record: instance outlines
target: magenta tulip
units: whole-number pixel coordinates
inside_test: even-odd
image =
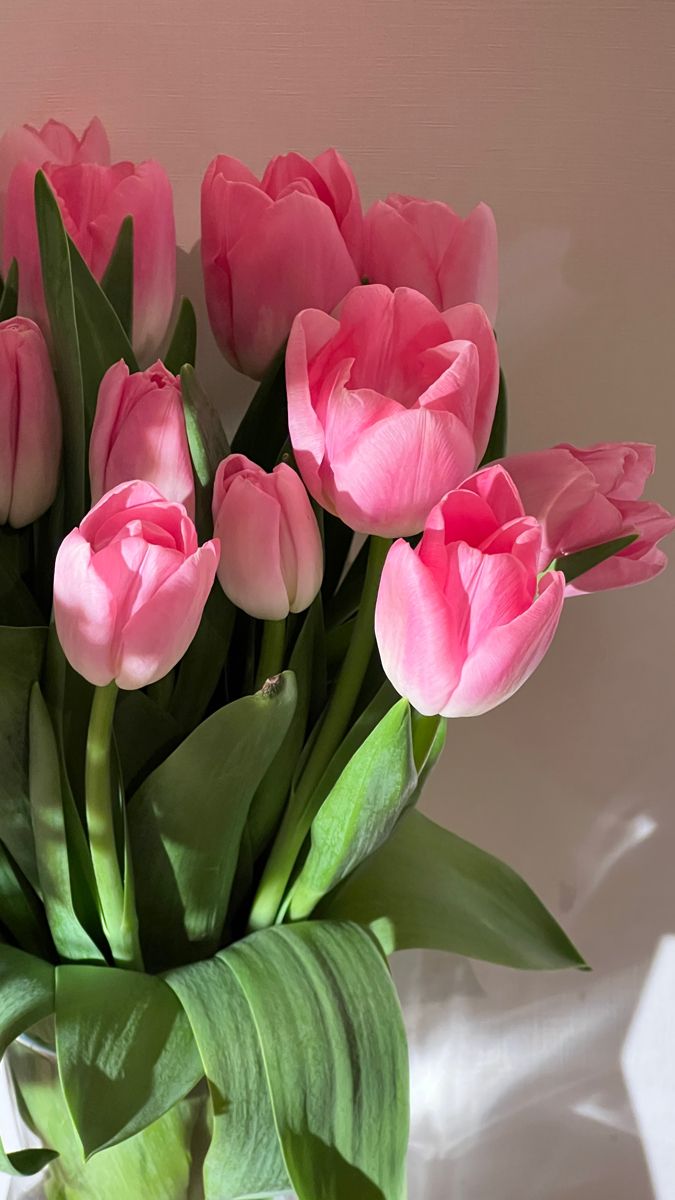
[[[101,382],[89,450],[89,463],[92,503],[118,484],[131,479],[140,479],[153,484],[165,499],[183,503],[190,517],[194,517],[194,479],[182,403],[180,381],[159,361],[143,372],[130,373],[126,364],[122,360],[108,369]]]
[[[464,305],[441,314],[423,295],[403,287],[392,293],[386,286],[374,285],[353,288],[334,317],[314,309],[300,313],[294,322],[286,353],[289,430],[296,460],[308,490],[319,503],[357,531],[388,536],[410,535],[420,531],[431,508],[478,465],[487,444],[495,410],[499,373],[496,343],[487,315],[477,305]]]
[[[527,512],[539,518],[544,531],[539,568],[544,569],[557,555],[573,552],[630,534],[639,535],[632,544],[568,584],[567,594],[580,594],[641,583],[659,574],[668,562],[656,543],[675,528],[675,518],[658,504],[640,499],[646,482],[654,471],[655,451],[654,446],[638,443],[603,443],[584,449],[564,444],[551,449],[507,457],[502,463],[515,480]]]
[[[6,192],[12,172],[19,163],[28,163],[37,168],[48,162],[66,165],[87,162],[109,165],[110,159],[110,149],[107,135],[100,120],[96,116],[89,124],[80,138],[66,125],[54,120],[47,121],[39,130],[28,124],[8,129],[0,139],[0,220],[3,212]]]
[[[133,217],[134,233],[133,341],[138,357],[145,362],[164,336],[174,301],[176,261],[175,231],[171,185],[163,168],[157,162],[149,161],[137,165],[126,161],[107,166],[87,162],[68,165],[43,164],[43,170],[57,198],[67,231],[98,281],[102,279],[125,216]],[[35,165],[23,161],[12,171],[6,202],[3,260],[6,269],[13,258],[17,258],[21,309],[43,324],[46,320],[39,251],[33,201]]]
[[[383,667],[394,687],[422,714],[452,717],[480,715],[508,699],[531,675],[550,646],[562,609],[565,577],[554,570],[537,579],[542,530],[535,519],[526,515],[512,479],[497,465],[472,476],[458,489],[449,493],[429,514],[422,539],[414,550],[404,539],[393,544],[385,562],[376,605],[375,630]]]
[[[482,202],[463,220],[447,204],[394,194],[372,206],[365,217],[364,274],[371,282],[382,283],[392,288],[404,286],[413,288],[425,295],[441,310],[469,302],[479,303],[486,311],[489,319],[494,325],[498,299],[498,262],[496,225],[492,210]]]
[[[60,408],[47,348],[42,333],[32,321],[21,316],[0,323],[0,525],[8,523],[17,528],[30,524],[52,505],[57,490],[62,438]]]
[[[181,658],[196,633],[218,564],[219,546],[215,539],[199,547],[195,528],[182,505],[166,501],[153,485],[139,480],[120,484],[104,496],[62,543],[56,558],[54,582],[54,612],[57,632],[66,657],[74,668],[91,683],[102,687],[115,680],[120,688],[134,690],[161,679]]]
[[[207,305],[212,328],[222,352],[235,368],[254,378],[260,378],[288,335],[295,314],[310,306],[329,312],[360,279],[362,235],[362,211],[357,187],[350,168],[335,150],[328,150],[311,161],[295,153],[272,159],[261,181],[238,160],[222,155],[215,158],[207,170],[202,187],[202,257]]]
[[[213,499],[214,530],[222,545],[218,574],[223,590],[234,603],[250,615],[264,620],[282,620],[291,612],[301,612],[311,604],[320,589],[323,573],[323,550],[318,525],[302,480],[291,467],[282,463],[269,474],[242,454],[234,454],[222,461],[216,474]]]

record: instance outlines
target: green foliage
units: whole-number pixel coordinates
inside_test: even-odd
[[[144,954],[148,967],[162,969],[208,956],[218,948],[224,925],[242,836],[252,798],[287,731],[295,709],[296,689],[293,676],[286,672],[272,686],[266,685],[261,692],[237,700],[211,715],[147,778],[132,798],[128,811],[130,843],[137,874],[137,900]]]
[[[271,470],[276,463],[288,436],[287,407],[285,376],[285,344],[272,361],[241,421],[233,440],[232,450],[250,457],[266,470]]]
[[[178,375],[186,364],[193,368],[196,360],[197,334],[196,318],[193,306],[188,298],[183,296],[172,336],[164,357],[164,363],[168,370],[174,374]]]
[[[486,451],[480,464],[481,468],[503,457],[506,453],[508,428],[508,401],[505,377],[503,372],[500,368],[499,377],[499,387],[494,419]]]
[[[31,820],[28,771],[29,761],[28,713],[31,689],[41,672],[47,636],[46,628],[17,628],[0,626],[0,760],[2,767],[0,774],[0,826],[4,843],[30,883],[39,890],[39,882]]]
[[[18,265],[16,259],[13,259],[11,263],[4,282],[4,286],[0,286],[0,322],[13,318],[17,314],[18,298],[18,287],[19,283],[18,274]]]
[[[318,906],[316,916],[333,920],[352,920],[372,929],[387,954],[406,948],[437,949],[522,969],[545,970],[584,966],[583,960],[552,916],[524,881],[506,864],[439,826],[414,809],[403,817],[387,842]]]
[[[43,961],[10,946],[0,945],[0,1058],[15,1038],[54,1011],[54,968]],[[47,1149],[34,1149],[6,1152],[0,1142],[0,1171],[12,1175],[31,1175],[37,1173],[54,1158],[54,1151]]]
[[[102,289],[111,304],[128,339],[131,340],[133,327],[133,218],[129,215],[122,222],[114,248],[101,282]]]
[[[570,554],[561,555],[553,561],[550,569],[562,571],[568,584],[572,581],[629,546],[637,540],[638,533],[626,535]]]

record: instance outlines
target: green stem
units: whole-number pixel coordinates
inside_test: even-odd
[[[115,833],[114,804],[111,763],[111,755],[113,720],[117,696],[117,687],[114,681],[104,687],[95,687],[87,737],[85,775],[86,815],[91,857],[98,894],[101,916],[116,966],[139,968],[141,960],[136,931],[130,924],[125,909],[125,892]]]
[[[286,638],[286,620],[269,620],[264,623],[261,647],[256,677],[255,690],[259,690],[267,679],[279,674],[283,667]]]
[[[322,723],[298,785],[287,808],[278,834],[269,856],[253,905],[249,921],[250,930],[265,928],[274,923],[296,860],[321,802],[321,796],[315,797],[317,787],[325,770],[347,731],[374,646],[374,612],[381,573],[390,544],[390,540],[372,536],[370,540],[367,567],[360,604],[348,650]]]

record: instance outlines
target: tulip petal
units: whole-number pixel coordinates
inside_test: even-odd
[[[281,566],[292,613],[304,611],[312,603],[320,588],[323,576],[323,549],[318,525],[303,484],[296,473],[287,464],[280,464],[273,473],[281,510],[280,530],[281,546]],[[284,552],[284,539],[291,543],[288,551]],[[293,579],[287,568],[287,564],[293,564]]]
[[[509,623],[492,629],[483,639],[466,661],[458,684],[449,701],[442,710],[442,715],[449,717],[481,715],[510,698],[527,680],[539,664],[550,646],[561,614],[564,597],[565,580],[561,572],[550,572],[541,579],[539,596],[528,609]]]
[[[404,216],[387,202],[376,202],[366,213],[364,225],[364,247],[363,272],[370,282],[386,285],[392,289],[403,286],[416,290],[426,297],[440,309],[442,305],[442,298],[434,263],[419,232],[407,222]]]
[[[499,388],[499,360],[497,344],[492,325],[485,311],[477,304],[467,303],[445,310],[444,314],[452,340],[463,340],[473,343],[477,350],[480,370],[474,421],[472,428],[477,452],[476,457],[479,462],[486,450],[493,423]]]
[[[38,328],[28,320],[17,318],[8,325],[22,330],[23,335],[17,346],[14,367],[17,390],[16,405],[17,412],[16,441],[11,505],[9,521],[17,529],[34,522],[52,503],[58,487],[62,434],[60,406],[46,345]]]
[[[474,302],[485,309],[490,326],[494,326],[498,305],[498,247],[496,223],[492,209],[480,202],[463,221],[439,266],[438,272],[443,309],[467,302]]]
[[[233,302],[232,317],[233,339],[241,369],[254,378],[260,378],[271,360],[285,340],[297,313],[310,306],[330,312],[347,292],[359,282],[357,272],[331,211],[312,197],[295,192],[284,197],[266,211],[251,229],[240,238],[228,254]]]
[[[221,544],[221,552],[218,575],[223,590],[232,602],[250,615],[262,620],[283,620],[289,613],[289,598],[281,566],[280,541],[280,502],[245,477],[234,478],[216,517],[215,533]]]
[[[319,503],[323,503],[323,487],[320,470],[325,454],[325,437],[323,428],[313,406],[309,378],[309,363],[340,327],[338,321],[319,310],[308,310],[297,315],[293,324],[286,349],[285,364],[289,433],[296,460],[304,481],[310,493]]]
[[[463,491],[471,492],[479,496],[488,504],[497,524],[504,524],[525,515],[525,510],[521,496],[514,480],[504,465],[500,463],[494,463],[467,478],[461,485]]]
[[[54,612],[57,633],[66,658],[85,679],[97,686],[106,686],[114,677],[112,647],[115,635],[117,608],[114,595],[96,570],[91,547],[79,530],[75,528],[62,542],[56,558],[54,581]]]
[[[435,715],[446,707],[449,698],[460,677],[462,659],[458,654],[454,627],[447,604],[432,575],[409,544],[400,539],[390,549],[382,572],[375,612],[375,633],[384,671],[398,692],[408,700],[422,715]]]
[[[204,606],[214,580],[219,556],[219,546],[216,539],[206,543],[182,563],[153,594],[145,605],[133,613],[124,628],[121,638],[116,682],[120,688],[130,690],[145,686],[163,677],[181,659],[194,637],[200,622]]]
[[[611,500],[633,500],[641,496],[648,478],[653,474],[655,463],[655,448],[652,444],[636,443],[604,443],[582,448],[563,443],[554,448],[567,450],[574,458],[591,471],[601,492]]]

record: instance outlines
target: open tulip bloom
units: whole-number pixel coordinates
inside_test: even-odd
[[[262,380],[230,444],[222,420],[194,373],[196,320],[186,299],[165,338],[174,290],[175,249],[170,184],[158,164],[110,163],[107,136],[96,120],[81,137],[57,122],[9,131],[0,142],[0,193],[5,269],[0,304],[0,1041],[33,1143],[29,1149],[0,1150],[0,1168],[13,1175],[44,1171],[45,1196],[67,1199],[228,1200],[294,1191],[300,1200],[404,1200],[408,1117],[407,1050],[387,957],[401,948],[432,948],[525,970],[584,968],[582,956],[527,884],[504,864],[423,816],[416,804],[442,750],[449,718],[475,717],[508,700],[538,667],[553,639],[567,598],[649,580],[666,566],[658,541],[675,527],[673,516],[641,494],[654,466],[654,448],[631,442],[505,454],[506,394],[493,328],[497,296],[495,223],[485,204],[463,219],[444,203],[392,195],[364,214],[353,173],[336,152],[276,157],[260,180],[233,157],[214,158],[202,188],[204,283],[213,332],[230,364]]]

